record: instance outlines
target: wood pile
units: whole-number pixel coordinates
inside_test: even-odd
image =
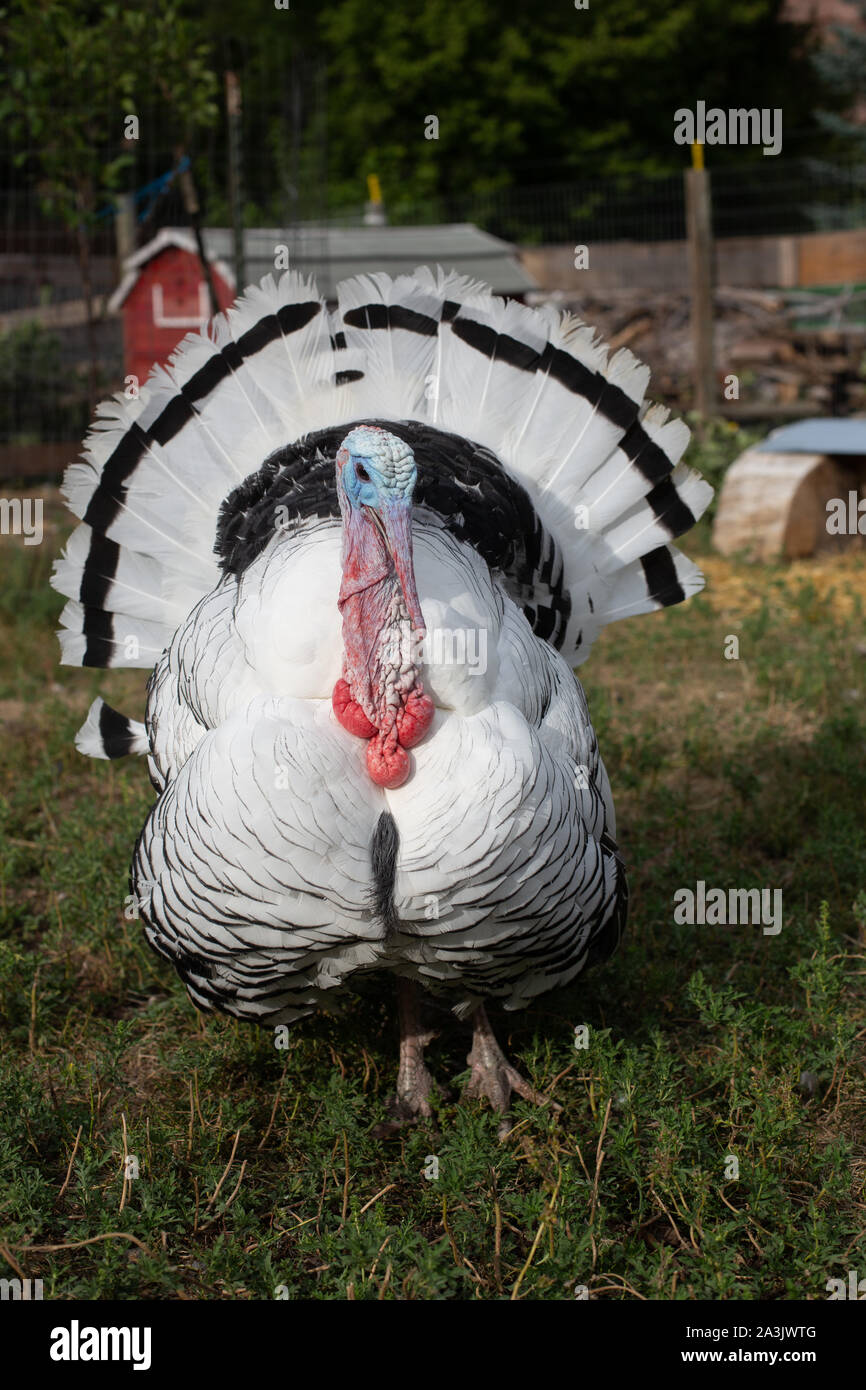
[[[849,314],[866,318],[866,293],[849,290],[821,296],[805,291],[761,291],[721,286],[715,290],[715,361],[720,411],[731,418],[793,418],[799,415],[844,415],[866,410],[866,325],[847,322]],[[682,411],[693,408],[693,365],[689,294],[635,289],[603,291],[581,298],[562,291],[535,297],[570,310],[595,326],[612,348],[628,347],[652,369],[652,394]]]

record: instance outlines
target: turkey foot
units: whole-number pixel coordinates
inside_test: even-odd
[[[412,980],[397,978],[397,989],[400,1041],[399,1064],[396,1093],[385,1102],[390,1118],[374,1127],[372,1133],[375,1138],[388,1137],[419,1118],[429,1119],[433,1114],[428,1098],[435,1082],[424,1061],[424,1050],[435,1034],[423,1029],[420,1018],[417,986]]]
[[[483,1006],[479,1006],[472,1015],[473,1037],[472,1047],[467,1059],[471,1069],[471,1075],[465,1093],[467,1097],[475,1099],[486,1097],[494,1110],[506,1116],[512,1092],[538,1106],[550,1106],[557,1114],[562,1107],[534,1089],[510,1063],[499,1046]],[[500,1141],[509,1135],[511,1128],[508,1118],[503,1118],[498,1129]]]
[[[332,708],[339,723],[350,733],[360,738],[369,739],[377,732],[376,727],[370,722],[360,705],[353,699],[347,682],[341,678],[335,685],[332,696]]]

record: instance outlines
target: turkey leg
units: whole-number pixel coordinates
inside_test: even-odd
[[[481,1004],[472,1014],[473,1032],[472,1047],[467,1059],[471,1069],[471,1075],[466,1091],[467,1096],[474,1099],[486,1097],[495,1111],[506,1114],[512,1092],[537,1105],[550,1105],[557,1113],[561,1107],[534,1089],[510,1063],[498,1043],[484,1008]],[[512,1127],[506,1117],[499,1124],[499,1138],[505,1138]]]
[[[435,1034],[423,1028],[420,1016],[418,985],[410,979],[397,977],[397,993],[400,1034],[399,1065],[396,1095],[387,1106],[397,1121],[405,1122],[416,1117],[429,1118],[432,1113],[428,1098],[433,1084],[433,1079],[424,1062],[424,1050]]]

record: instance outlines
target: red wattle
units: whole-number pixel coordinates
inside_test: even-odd
[[[400,786],[407,780],[410,770],[410,760],[404,749],[398,744],[391,748],[384,748],[380,739],[372,739],[368,744],[366,754],[367,767],[371,778],[377,785],[387,789],[395,789]]]
[[[360,738],[369,739],[377,732],[376,727],[370,722],[360,705],[353,699],[347,682],[341,678],[335,685],[332,696],[332,706],[338,722],[350,733]]]
[[[413,747],[422,740],[433,720],[434,708],[432,699],[426,694],[413,691],[408,697],[405,707],[397,716],[398,739],[400,744],[405,748]]]

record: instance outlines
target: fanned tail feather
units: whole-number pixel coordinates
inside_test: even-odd
[[[67,599],[60,636],[65,663],[151,667],[191,609],[221,578],[214,547],[219,511],[228,494],[257,472],[267,457],[308,433],[364,418],[422,422],[482,445],[526,492],[539,521],[538,583],[567,591],[570,615],[556,626],[556,644],[576,662],[583,660],[597,631],[607,622],[681,601],[702,586],[700,571],[668,545],[699,518],[712,495],[709,485],[681,462],[689,430],[662,407],[644,403],[649,370],[624,349],[612,355],[580,319],[501,300],[485,286],[453,271],[420,267],[411,276],[361,275],[339,286],[337,312],[330,315],[313,282],[293,272],[253,287],[206,331],[186,337],[165,367],[157,367],[134,401],[118,394],[100,408],[82,458],[67,471],[64,493],[82,524],[73,534],[51,580]],[[518,578],[532,604],[532,574]]]
[[[147,733],[144,724],[130,719],[116,711],[101,698],[97,698],[90,707],[86,720],[75,736],[75,746],[83,755],[103,759],[115,759],[133,754],[143,755],[149,752]]]

